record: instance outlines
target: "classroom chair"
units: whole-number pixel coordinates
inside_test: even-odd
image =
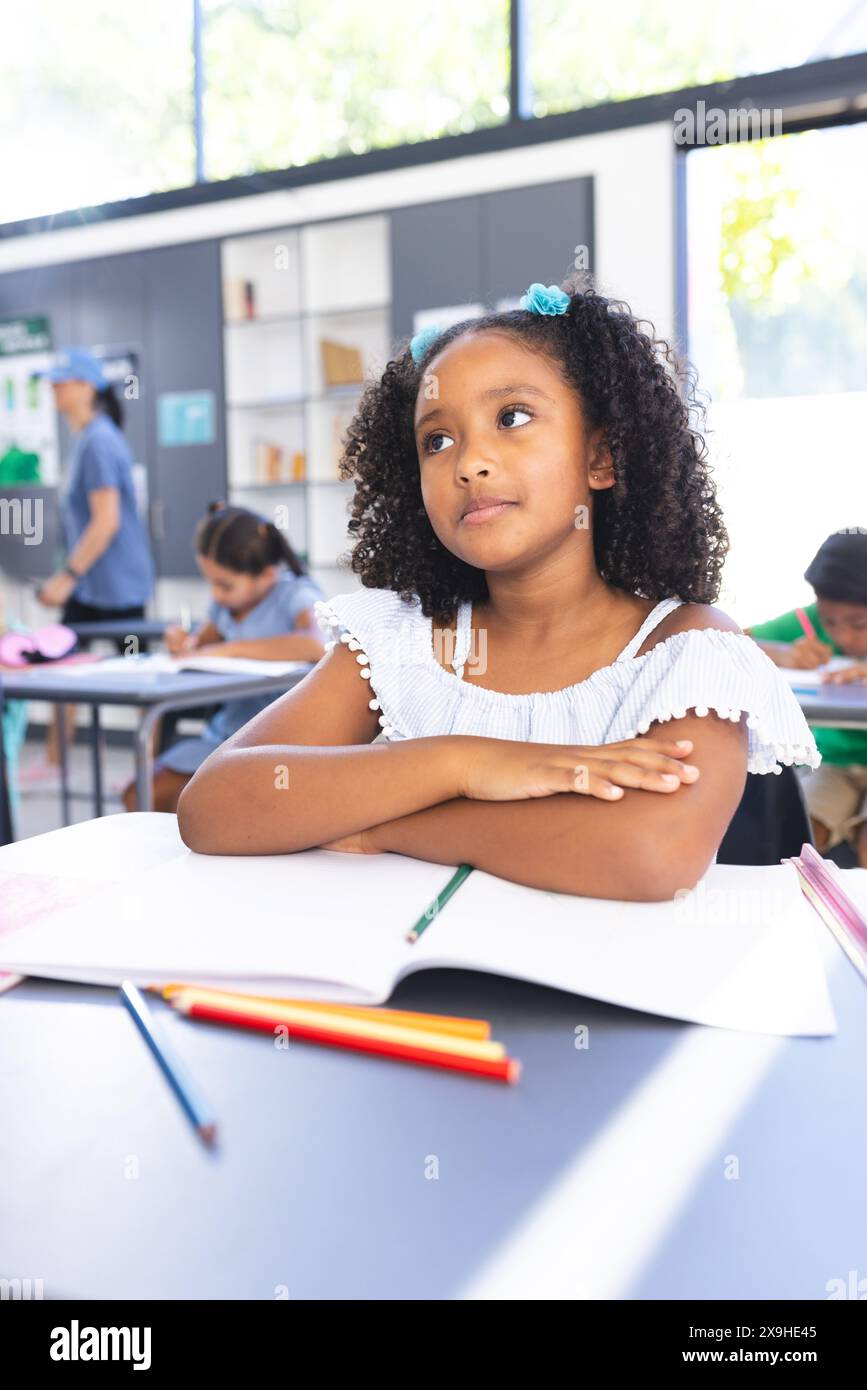
[[[780,774],[748,774],[745,790],[719,848],[717,864],[770,865],[778,864],[782,858],[798,856],[804,843],[814,844],[810,822],[799,778],[791,766],[784,766]]]

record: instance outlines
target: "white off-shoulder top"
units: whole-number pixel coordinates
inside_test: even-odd
[[[659,601],[612,664],[598,669],[584,680],[556,691],[512,694],[486,689],[463,677],[465,667],[480,656],[472,652],[471,602],[459,604],[451,674],[440,665],[435,655],[433,623],[423,615],[419,598],[407,603],[391,590],[366,588],[314,603],[318,624],[329,635],[328,648],[340,640],[356,654],[360,677],[369,682],[370,708],[379,712],[382,736],[389,740],[452,734],[476,735],[530,742],[599,745],[637,737],[658,722],[684,717],[687,711],[737,721],[746,713],[749,772],[780,773],[782,764],[819,765],[822,758],[790,687],[754,641],[745,635],[716,629],[687,630],[664,639],[643,656],[634,656],[649,634],[682,600],[670,598]]]

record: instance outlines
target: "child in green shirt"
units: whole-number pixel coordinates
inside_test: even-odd
[[[804,575],[816,592],[816,601],[803,609],[815,630],[815,638],[805,634],[795,610],[745,629],[777,666],[812,670],[837,655],[855,658],[852,666],[826,675],[828,683],[867,682],[867,527],[835,533],[824,542]],[[819,850],[829,849],[846,839],[852,843],[862,867],[867,867],[867,730],[815,728],[813,732],[824,762],[817,770],[805,770],[804,789],[815,841]]]

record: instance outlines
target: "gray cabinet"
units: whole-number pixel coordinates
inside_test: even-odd
[[[70,265],[75,342],[93,348],[119,348],[135,353],[141,373],[143,366],[145,299],[143,280],[144,256],[138,253],[109,257],[99,261],[81,261]],[[147,466],[149,458],[149,402],[144,394],[127,399],[121,382],[117,388],[124,414],[124,431],[136,461]]]
[[[218,241],[160,248],[144,254],[143,280],[146,306],[143,387],[147,397],[151,432],[150,455],[151,462],[152,532],[158,573],[162,576],[184,577],[198,574],[191,543],[195,526],[211,499],[226,497],[226,476],[222,349],[222,300]],[[160,394],[202,390],[214,392],[216,436],[212,444],[165,445],[159,441],[158,406]]]
[[[480,199],[483,301],[493,308],[499,299],[519,297],[533,282],[557,285],[572,271],[576,246],[587,246],[592,259],[593,228],[592,177],[493,192]]]
[[[587,246],[591,268],[594,263],[593,230],[593,179],[585,177],[424,204],[396,210],[392,214],[393,335],[399,341],[413,332],[413,316],[417,310],[472,303],[494,308],[500,299],[517,299],[533,281],[558,284],[572,271],[576,246]]]
[[[479,300],[482,282],[480,197],[474,196],[441,201],[395,209],[391,214],[392,293],[392,325],[394,340],[398,342],[412,334],[415,310],[462,304]]]

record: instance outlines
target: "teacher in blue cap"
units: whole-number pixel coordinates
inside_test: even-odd
[[[153,588],[154,570],[146,529],[137,509],[133,481],[133,456],[122,432],[122,406],[96,357],[82,348],[67,349],[44,375],[52,383],[56,404],[76,438],[66,489],[62,501],[62,519],[67,555],[66,566],[43,584],[38,595],[44,605],[62,607],[61,620],[69,624],[142,617]]]

